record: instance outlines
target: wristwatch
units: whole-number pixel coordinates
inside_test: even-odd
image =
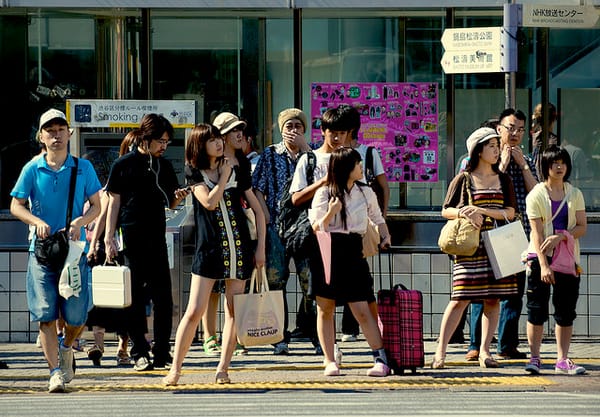
[[[530,168],[528,164],[526,162],[522,167],[522,171],[526,171],[530,170]]]

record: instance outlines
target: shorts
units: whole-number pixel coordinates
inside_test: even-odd
[[[554,312],[553,316],[557,325],[564,327],[572,326],[576,316],[576,306],[579,294],[580,277],[554,272],[555,284],[551,285],[542,282],[540,265],[538,259],[534,259],[530,261],[527,271],[527,299],[528,321],[534,325],[542,325],[548,320],[549,314],[550,286],[553,286],[552,297],[552,301],[554,308]]]
[[[60,272],[55,272],[38,263],[34,254],[30,252],[26,277],[27,300],[30,312],[31,322],[52,322],[62,316],[67,324],[73,326],[80,326],[85,324],[89,307],[89,298],[88,283],[91,270],[88,265],[85,253],[81,256],[79,264],[81,276],[81,290],[79,296],[72,296],[66,299],[59,295],[58,288],[58,283],[60,276]]]

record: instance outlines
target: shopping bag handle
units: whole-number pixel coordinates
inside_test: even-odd
[[[254,268],[251,276],[249,292],[252,293],[267,292],[271,289],[269,289],[268,279],[267,281],[265,266],[258,268]],[[258,279],[256,278],[259,269],[261,270],[260,275],[262,276]]]

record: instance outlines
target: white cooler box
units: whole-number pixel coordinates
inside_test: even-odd
[[[124,308],[130,306],[132,302],[131,289],[131,276],[130,269],[126,266],[121,266],[103,265],[92,268],[92,290],[93,304],[98,307],[119,308]]]

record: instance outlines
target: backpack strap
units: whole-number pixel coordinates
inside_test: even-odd
[[[307,184],[311,184],[314,183],[314,172],[316,165],[316,157],[313,151],[308,151],[307,154],[307,172],[306,170],[307,178]]]
[[[375,178],[374,171],[374,164],[373,157],[374,147],[370,145],[367,149],[366,155],[365,168],[365,178],[368,185],[371,185]]]

